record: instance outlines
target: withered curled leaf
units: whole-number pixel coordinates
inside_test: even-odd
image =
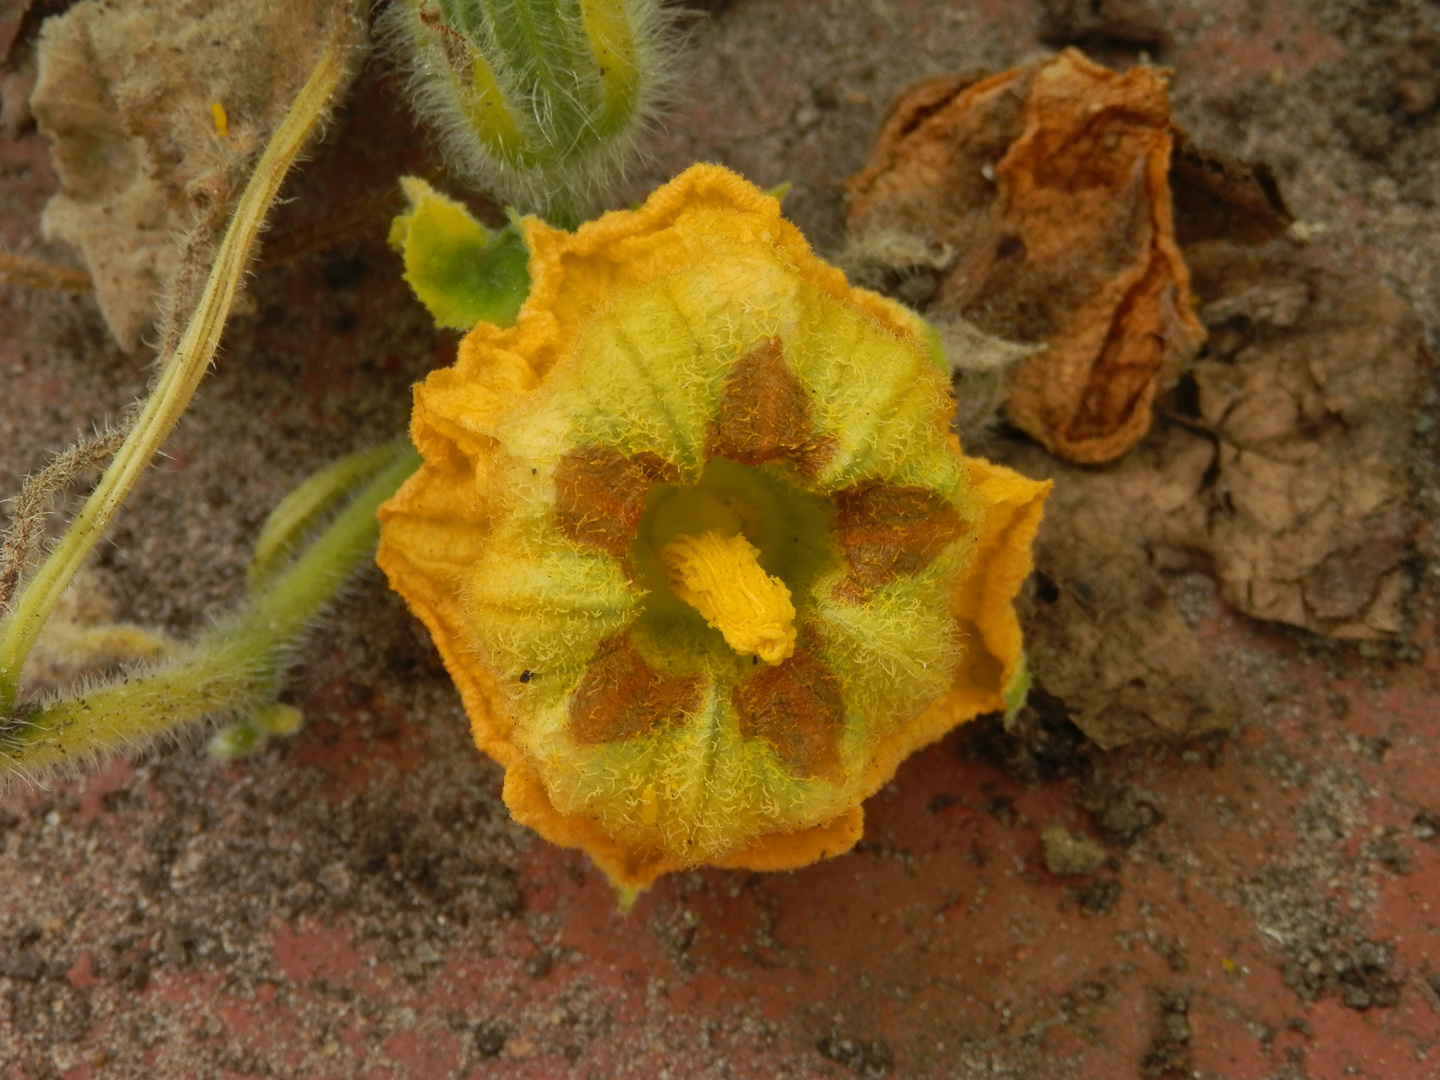
[[[1172,601],[1165,572],[1201,568],[1216,575],[1221,596],[1241,613],[1338,638],[1381,639],[1401,632],[1405,586],[1419,521],[1406,464],[1419,452],[1415,418],[1430,366],[1417,316],[1363,270],[1340,269],[1324,252],[1282,239],[1292,219],[1268,170],[1182,141],[1172,164],[1177,226],[1210,337],[1189,381],[1164,402],[1163,419],[1125,459],[1098,470],[1059,462],[1031,444],[1014,444],[1002,456],[1014,469],[1056,482],[1035,551],[1036,571],[1022,614],[1036,683],[1092,741],[1107,749],[1140,739],[1182,740],[1229,726],[1239,718],[1239,703]]]
[[[207,240],[223,225],[253,163],[308,74],[337,20],[344,20],[356,45],[365,33],[350,0],[136,0],[119,6],[87,0],[45,23],[39,44],[39,80],[30,103],[40,128],[50,141],[61,190],[47,205],[42,225],[48,238],[61,240],[78,250],[92,276],[101,312],[121,348],[133,350],[156,318],[158,306],[188,258],[202,264]],[[203,265],[193,276],[203,281]]]
[[[1028,475],[1054,478],[1056,485],[1036,547],[1036,567],[1052,584],[1029,609],[1026,631],[1038,684],[1065,701],[1075,722],[1102,745],[1142,734],[1168,736],[1224,709],[1214,709],[1214,682],[1159,589],[1159,571],[1201,568],[1215,574],[1224,601],[1246,615],[1341,639],[1384,639],[1403,630],[1403,604],[1419,520],[1407,468],[1418,447],[1414,421],[1431,365],[1419,319],[1388,290],[1359,271],[1340,270],[1323,252],[1280,240],[1261,247],[1211,240],[1187,247],[1211,340],[1193,370],[1193,388],[1177,397],[1175,421],[1165,420],[1125,460],[1100,471],[1065,466],[1032,447],[1015,447],[1004,460]],[[1179,725],[1141,688],[1159,684],[1143,672],[1158,648],[1171,684],[1189,688],[1190,717]],[[1141,683],[1128,684],[1129,705],[1117,710],[1120,673],[1132,669]]]
[[[1205,337],[1191,305],[1187,272],[1175,242],[1168,181],[1173,135],[1167,89],[1162,73],[1141,67],[1119,75],[1068,49],[1057,58],[983,78],[967,75],[924,80],[901,92],[866,169],[850,181],[852,237],[896,229],[955,252],[926,313],[939,326],[962,321],[993,337],[1042,347],[1013,366],[1007,385],[1007,416],[1060,457],[1087,464],[1114,460],[1148,431],[1156,389],[1177,377]]]

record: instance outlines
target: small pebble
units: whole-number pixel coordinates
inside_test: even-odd
[[[1043,830],[1041,837],[1045,866],[1054,875],[1082,875],[1092,873],[1105,862],[1106,852],[1102,845],[1088,837],[1071,833],[1061,826],[1050,826]]]

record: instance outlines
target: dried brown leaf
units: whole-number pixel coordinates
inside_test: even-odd
[[[990,336],[1044,346],[1014,367],[1007,386],[1009,419],[1069,461],[1098,463],[1118,458],[1148,431],[1156,388],[1179,375],[1204,338],[1191,307],[1187,272],[1175,243],[1167,175],[1173,138],[1167,89],[1158,72],[1140,67],[1119,75],[1068,49],[1060,57],[986,78],[968,75],[922,81],[903,91],[882,131],[867,169],[852,179],[849,227],[853,237],[899,229],[956,252],[926,313],[938,321],[964,321]]]
[[[1206,493],[1211,509],[1205,532],[1194,544],[1208,554],[1229,603],[1254,617],[1284,622],[1333,637],[1373,640],[1400,632],[1407,559],[1418,527],[1406,465],[1414,448],[1414,412],[1429,366],[1420,319],[1378,282],[1334,266],[1322,253],[1282,243],[1258,250],[1215,241],[1189,248],[1204,318],[1212,330],[1212,346],[1194,369],[1200,419],[1218,438],[1214,486]]]
[[[1049,475],[1056,480],[1035,550],[1036,577],[1022,615],[1028,655],[1038,686],[1064,703],[1072,721],[1093,741],[1106,750],[1144,738],[1179,741],[1233,726],[1239,717],[1238,702],[1202,652],[1195,636],[1171,600],[1146,544],[1168,534],[1188,535],[1204,520],[1195,495],[1214,456],[1213,445],[1205,438],[1173,428],[1168,438],[1150,437],[1141,452],[1102,473],[1068,465],[1027,446],[1009,461],[1031,475]]]
[[[1170,170],[1176,237],[1182,248],[1204,240],[1221,239],[1247,245],[1259,245],[1282,237],[1294,221],[1271,170],[1264,163],[1248,162],[1198,145],[1177,129]]]
[[[121,347],[133,350],[156,317],[159,303],[186,264],[184,237],[193,254],[223,225],[252,165],[306,78],[336,19],[352,24],[357,45],[363,30],[346,0],[138,0],[119,6],[86,0],[43,26],[39,48],[40,74],[30,105],[49,140],[61,190],[47,206],[42,224],[47,236],[63,240],[78,250],[92,274],[101,311]]]
[[[1056,479],[1034,555],[1040,578],[1026,618],[1027,643],[1038,685],[1064,701],[1077,725],[1104,747],[1144,737],[1187,737],[1234,718],[1234,709],[1163,590],[1163,571],[1201,567],[1217,576],[1222,597],[1239,612],[1341,639],[1383,639],[1401,632],[1409,560],[1419,524],[1406,468],[1415,447],[1414,415],[1430,366],[1418,318],[1382,286],[1360,273],[1337,269],[1321,252],[1282,242],[1259,248],[1211,241],[1188,249],[1211,340],[1195,368],[1194,419],[1163,423],[1126,459],[1104,470],[1075,469],[1029,446],[1012,450],[1006,461],[1023,472]]]

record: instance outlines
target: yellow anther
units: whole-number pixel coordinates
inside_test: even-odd
[[[795,611],[787,585],[765,572],[758,562],[759,551],[741,534],[729,538],[713,531],[678,536],[664,547],[660,556],[667,569],[670,587],[678,597],[695,608],[713,628],[719,629],[727,645],[742,656],[757,655],[768,664],[776,666],[793,654],[796,640]]]
[[[228,125],[228,116],[223,104],[216,102],[211,105],[210,109],[216,134],[221,140],[229,138]]]

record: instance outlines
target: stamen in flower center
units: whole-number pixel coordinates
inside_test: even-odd
[[[694,534],[682,534],[666,544],[660,553],[672,592],[699,612],[711,626],[719,630],[728,646],[741,656],[757,655],[769,665],[778,665],[794,653],[796,640],[795,611],[789,588],[780,579],[767,574],[758,562],[759,550],[740,533],[729,537],[712,530]]]

